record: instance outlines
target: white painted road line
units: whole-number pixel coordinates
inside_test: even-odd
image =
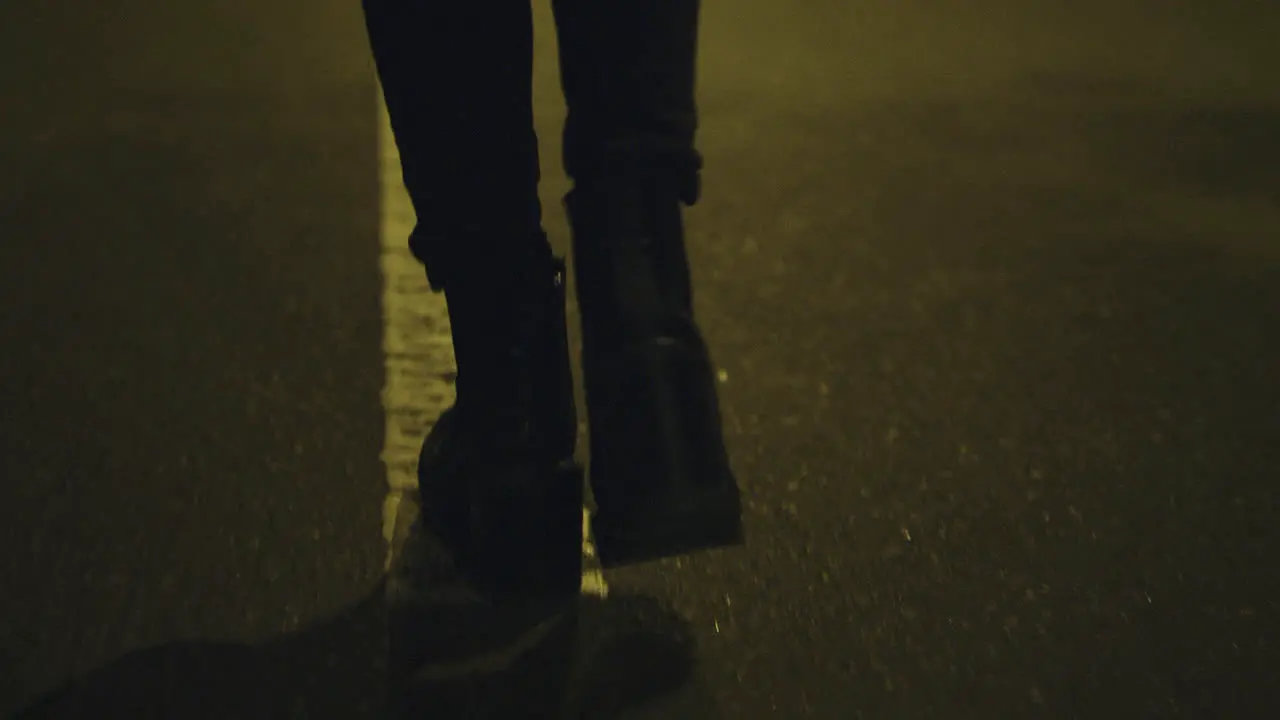
[[[383,505],[383,533],[388,545],[386,568],[390,570],[394,552],[396,523],[402,499],[417,488],[416,464],[422,441],[439,414],[454,402],[454,387],[447,379],[456,369],[444,296],[430,292],[422,267],[408,251],[407,241],[416,217],[403,183],[398,154],[384,103],[379,95],[379,156],[381,189],[380,262],[383,278],[383,342],[385,377],[382,399],[386,421],[382,460],[387,470],[388,492]],[[603,597],[608,590],[589,539],[585,539],[582,593]],[[583,508],[584,538],[589,538],[589,516]]]

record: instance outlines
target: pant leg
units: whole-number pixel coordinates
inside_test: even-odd
[[[579,184],[625,175],[656,175],[675,184],[685,204],[697,202],[701,158],[695,147],[697,120],[695,85],[699,0],[553,0],[560,47],[561,79],[568,109],[563,141],[565,172]]]
[[[418,219],[409,243],[413,254],[424,263],[432,287],[441,291],[452,277],[501,261],[518,264],[527,252],[546,254],[537,189],[539,169],[532,105],[532,15],[529,0],[363,0],[367,29],[401,161],[403,177]]]

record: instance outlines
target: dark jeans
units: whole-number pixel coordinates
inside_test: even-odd
[[[414,255],[425,264],[433,288],[440,289],[452,278],[500,262],[517,264],[545,245],[537,189],[540,172],[532,109],[533,30],[530,0],[363,0],[370,40],[401,159],[404,179],[419,221],[409,240]],[[674,184],[686,204],[695,203],[701,159],[693,146],[697,123],[694,86],[699,0],[553,0],[560,52],[561,79],[568,109],[563,141],[565,170],[576,184],[607,184],[621,178],[640,176]]]

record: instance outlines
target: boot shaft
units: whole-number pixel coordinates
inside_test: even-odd
[[[566,272],[563,261],[549,255],[540,262],[495,268],[486,275],[471,277],[445,288],[457,365],[457,406],[461,424],[490,435],[496,443],[526,446],[557,460],[573,456],[577,427],[565,313]]]
[[[681,202],[676,192],[656,182],[635,182],[606,187],[578,186],[564,198],[573,231],[575,270],[584,334],[592,336],[593,344],[624,342],[626,337],[649,336],[686,337],[693,329],[693,303],[690,273],[686,253]]]
[[[604,186],[580,185],[565,199],[573,231],[578,298],[583,324],[583,368],[590,433],[590,474],[597,512],[599,551],[607,567],[739,543],[742,536],[739,495],[725,449],[712,360],[694,318],[679,196],[668,183],[614,183]]]

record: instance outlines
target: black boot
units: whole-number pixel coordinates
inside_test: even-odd
[[[532,596],[576,597],[581,576],[583,476],[573,457],[577,426],[564,314],[565,272],[563,262],[548,256],[533,267],[493,268],[485,276],[452,282],[445,287],[458,369],[457,402],[442,414],[424,442],[418,468],[424,521],[453,553],[460,572],[492,598],[526,601]]]
[[[713,368],[705,342],[693,318],[689,273],[683,239],[682,208],[678,191],[659,181],[615,181],[605,185],[579,184],[565,199],[573,232],[575,275],[583,328],[583,368],[590,429],[590,467],[592,488],[598,510],[592,525],[602,564],[611,567],[743,542],[739,493],[725,450]]]

